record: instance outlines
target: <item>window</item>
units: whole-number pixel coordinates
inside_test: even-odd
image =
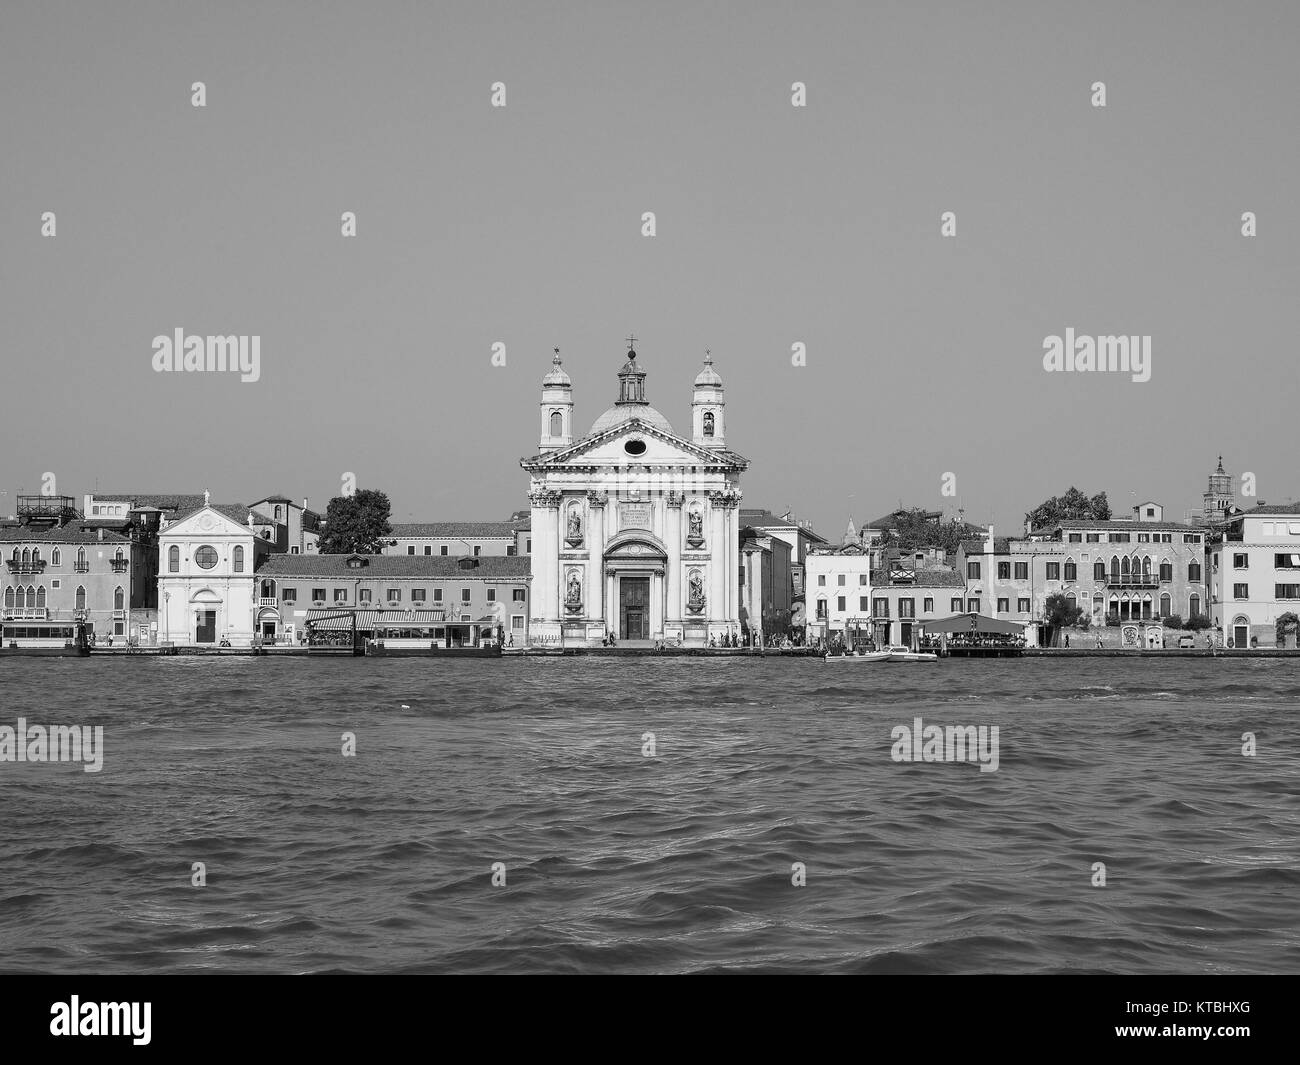
[[[424,545],[423,552],[424,555],[428,556],[432,554],[432,545]]]
[[[234,546],[232,553],[232,566],[233,572],[240,573],[244,572],[244,548],[241,546]]]
[[[346,588],[334,588],[334,603],[346,603],[348,598],[348,593]]]
[[[1188,581],[1199,582],[1201,579],[1201,572],[1202,568],[1200,563],[1194,562],[1188,564]]]
[[[358,605],[367,605],[371,603],[372,599],[372,590],[369,588],[360,588],[358,594]]]
[[[1160,535],[1160,542],[1165,543],[1172,543],[1172,534],[1166,533]]]
[[[293,587],[288,587],[281,590],[280,596],[282,601],[286,604],[293,604],[297,602],[297,589]]]
[[[826,599],[822,598],[817,600],[816,609],[816,617],[823,620],[827,618],[827,604]]]
[[[997,613],[1009,613],[1010,611],[1008,598],[999,597],[997,600]]]
[[[1160,600],[1160,604],[1159,609],[1161,618],[1169,617],[1171,613],[1171,596],[1167,593],[1162,593]]]
[[[525,589],[521,588],[512,589],[512,601],[517,602],[525,602]]]
[[[867,586],[869,582],[868,575],[867,573],[860,573],[859,576],[859,586]]]
[[[972,560],[967,562],[967,580],[978,580],[980,577],[980,562]]]
[[[841,613],[846,611],[846,596],[837,596],[837,611]]]
[[[1286,569],[1291,569],[1300,568],[1300,554],[1280,554],[1275,554],[1275,568]]]
[[[1183,543],[1188,544],[1199,545],[1201,542],[1201,538],[1199,534],[1184,534],[1183,539]]]
[[[870,609],[869,604],[869,596],[859,596],[859,610],[865,614]]]
[[[316,588],[312,588],[312,599],[315,604],[323,605],[326,599],[326,589],[322,587]]]
[[[873,608],[872,612],[874,617],[887,618],[890,616],[889,611],[889,599],[881,597],[873,600]]]
[[[4,595],[4,607],[11,610],[14,606],[14,589],[11,587],[6,587]]]
[[[1295,599],[1300,598],[1300,584],[1288,583],[1290,584],[1277,584],[1275,587],[1275,598],[1280,599]]]
[[[290,553],[295,555],[299,554],[299,549],[296,545],[291,547]]]
[[[898,599],[898,616],[901,618],[915,618],[915,598],[908,597]]]
[[[52,551],[52,566],[57,567],[61,565],[61,550],[56,546]]]
[[[37,588],[36,595],[35,606],[39,608],[46,606],[46,593],[45,586],[42,585]],[[30,599],[31,589],[29,585],[29,601]]]
[[[518,632],[522,632],[524,628],[524,615],[512,615],[511,622],[512,631]]]
[[[1073,581],[1077,580],[1077,571],[1076,562],[1069,560],[1065,563],[1064,570],[1064,579],[1067,581]]]
[[[1075,543],[1082,542],[1082,533],[1068,533],[1068,542]]]
[[[826,587],[826,575],[822,574],[818,574],[818,587]]]
[[[464,603],[469,603],[471,598],[471,592],[470,588],[461,588],[461,601]]]
[[[168,555],[168,571],[172,573],[178,573],[180,568],[180,551],[178,546],[173,545],[169,548]],[[84,550],[78,550],[77,564],[79,568],[84,563]]]
[[[846,582],[846,575],[842,574],[837,576],[837,585],[841,587],[845,586]]]
[[[1096,561],[1093,567],[1093,580],[1099,582],[1104,582],[1106,577],[1105,563],[1101,561]]]
[[[1030,613],[1030,600],[1027,598],[1017,598],[1017,611],[1020,613]]]
[[[480,556],[481,552],[481,545],[473,545],[473,555],[476,557]]]
[[[93,515],[100,515],[101,509],[99,505],[94,505],[92,509]]]
[[[422,588],[414,588],[411,593],[412,603],[424,604],[426,601],[426,590]]]
[[[491,603],[496,601],[496,589],[492,588],[487,588],[487,601]]]
[[[703,428],[705,437],[714,437],[715,419],[713,412],[705,412],[703,419]]]
[[[389,603],[397,603],[401,602],[402,597],[400,588],[390,588],[386,590],[386,601]]]
[[[115,590],[114,595],[114,605],[113,610],[124,610],[124,589],[119,585]]]
[[[1173,571],[1172,563],[1162,560],[1159,566],[1159,578],[1161,582],[1167,582],[1172,581],[1173,577],[1172,571]]]
[[[997,575],[999,580],[1007,580],[1011,579],[1011,563],[1008,561],[999,561],[997,564]]]
[[[981,607],[981,603],[980,598],[977,597],[968,599],[968,611],[978,613]]]
[[[444,544],[440,546],[440,556],[448,556],[448,546]]]
[[[1244,553],[1233,553],[1233,569],[1244,569],[1248,568],[1248,554]]]
[[[1242,583],[1234,583],[1233,588],[1233,595],[1234,599],[1249,599],[1248,584]]]
[[[1046,562],[1046,579],[1051,581],[1060,579],[1060,570],[1061,566],[1059,562]]]
[[[950,599],[950,610],[954,613],[961,613],[963,610],[963,599],[959,597],[954,597]]]
[[[1091,543],[1095,543],[1100,542],[1100,533],[1088,533],[1086,536],[1086,542]]]
[[[531,554],[531,538],[526,538],[526,552]]]
[[[1029,562],[1016,562],[1014,571],[1016,580],[1028,580],[1028,574]]]
[[[442,602],[443,598],[443,588],[435,588],[433,591],[433,600],[435,603]]]
[[[416,550],[414,545],[408,545],[407,550],[408,555],[416,555]]]
[[[1200,615],[1200,605],[1201,603],[1199,595],[1192,595],[1189,600],[1189,617]]]
[[[217,564],[218,556],[215,548],[205,545],[198,548],[195,552],[194,557],[194,561],[197,566],[204,570],[210,570]]]
[[[557,410],[553,410],[550,414],[550,435],[556,437],[563,435],[563,420],[561,411]]]

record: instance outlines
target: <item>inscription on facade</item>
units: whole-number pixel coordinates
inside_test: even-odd
[[[620,505],[619,510],[620,517],[619,526],[620,530],[627,529],[636,529],[651,530],[651,506],[646,503],[626,503]]]

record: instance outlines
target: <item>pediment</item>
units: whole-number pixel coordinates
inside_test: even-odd
[[[239,536],[253,538],[254,532],[247,526],[236,522],[212,507],[204,507],[160,532],[160,539],[194,539]]]
[[[568,465],[579,466],[601,465],[613,467],[633,464],[666,465],[731,465],[730,459],[650,424],[633,419],[587,437],[570,446],[540,457],[536,465],[554,468]],[[628,441],[644,442],[645,451],[633,454],[627,450]]]

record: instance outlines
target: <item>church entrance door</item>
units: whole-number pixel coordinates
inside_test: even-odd
[[[624,577],[619,580],[620,592],[620,629],[618,635],[621,640],[644,640],[649,638],[649,587],[650,581],[648,577]]]

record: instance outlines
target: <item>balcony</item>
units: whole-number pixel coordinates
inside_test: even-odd
[[[46,560],[42,559],[23,561],[19,559],[10,559],[5,561],[9,574],[32,575],[44,573],[47,564]]]
[[[1110,573],[1106,579],[1106,585],[1110,587],[1123,588],[1154,589],[1159,587],[1161,582],[1158,575],[1148,574],[1134,574],[1122,575]]]
[[[26,608],[6,608],[3,612],[4,620],[38,620],[43,621],[48,619],[48,608],[42,607],[30,607]]]
[[[113,572],[118,573],[126,572],[129,566],[129,559],[125,558],[113,558],[110,562]]]
[[[258,598],[258,608],[278,608],[278,601],[277,597],[271,596],[270,597],[264,596]]]
[[[89,572],[90,566],[88,561],[78,561],[74,563],[74,571],[78,573],[85,573]]]

